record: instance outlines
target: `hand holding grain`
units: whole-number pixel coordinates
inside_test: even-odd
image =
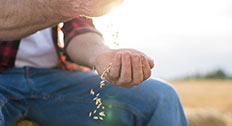
[[[104,67],[108,65],[106,64],[112,63],[110,71],[107,75],[105,79],[113,84],[117,86],[128,88],[130,88],[136,86],[151,76],[151,70],[154,66],[153,60],[149,58],[144,54],[143,53],[136,50],[130,49],[116,49],[118,50],[113,50],[99,55],[98,57],[97,55],[95,62],[95,66],[99,74],[102,74]]]

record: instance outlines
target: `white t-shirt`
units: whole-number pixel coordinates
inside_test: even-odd
[[[48,28],[33,34],[27,37],[22,39],[20,43],[16,58],[15,67],[20,67],[29,66],[39,68],[50,68],[55,67],[57,66],[59,62],[59,58],[58,58],[55,46],[53,41],[51,28]]]

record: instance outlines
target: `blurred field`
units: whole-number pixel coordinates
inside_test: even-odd
[[[178,92],[182,101],[186,114],[187,114],[190,125],[191,126],[232,126],[232,80],[190,80],[188,81],[175,81],[171,82]]]

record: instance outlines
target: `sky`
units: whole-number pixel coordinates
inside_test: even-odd
[[[107,44],[115,48],[134,48],[146,53],[149,56],[154,59],[156,67],[152,71],[152,76],[164,79],[173,79],[195,74],[196,73],[201,73],[203,74],[214,70],[220,68],[224,70],[230,75],[232,75],[232,0],[124,0],[124,3],[105,16],[94,19],[96,27],[103,33],[106,43]],[[115,46],[112,36],[113,32],[119,32],[119,36],[117,40],[119,45]]]

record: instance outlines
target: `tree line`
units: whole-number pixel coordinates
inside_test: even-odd
[[[189,76],[182,78],[185,80],[189,80],[192,79],[190,80],[195,79],[195,80],[202,79],[232,79],[232,77],[228,75],[221,69],[217,69],[217,70],[210,72],[206,74],[200,74],[198,73],[194,75]]]

